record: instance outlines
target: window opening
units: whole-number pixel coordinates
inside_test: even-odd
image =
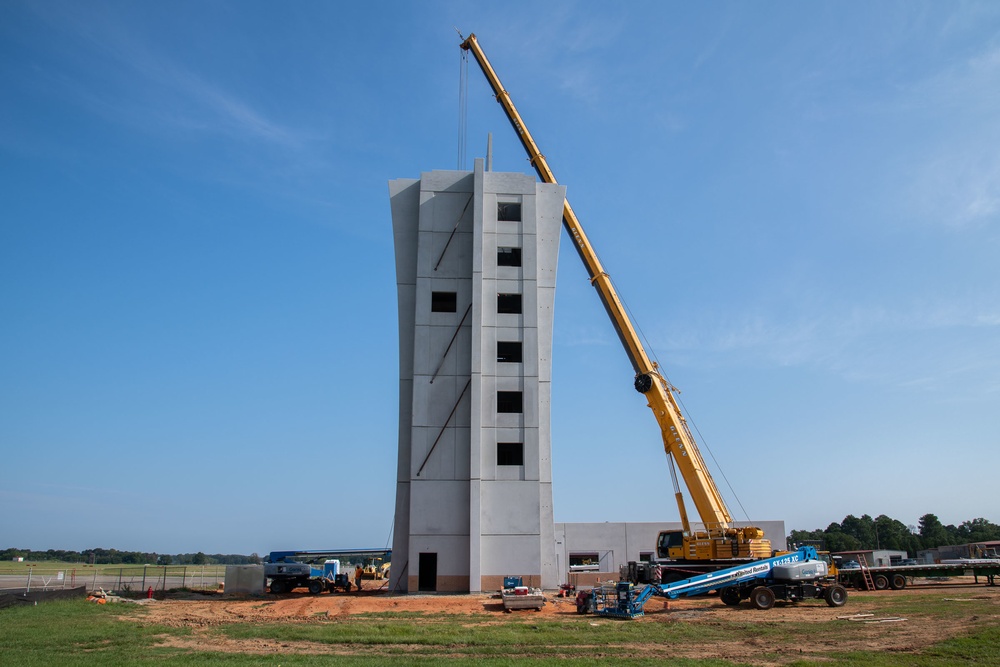
[[[497,260],[497,266],[522,267],[522,249],[515,247],[498,247]]]
[[[522,342],[518,341],[509,342],[507,341],[497,341],[497,361],[505,363],[521,363],[523,346]]]
[[[497,313],[518,314],[522,313],[522,294],[512,294],[498,293],[497,302]]]
[[[523,394],[519,391],[497,391],[497,413],[523,413]]]
[[[431,308],[432,312],[457,312],[457,292],[440,292],[432,291]]]
[[[505,466],[524,466],[523,443],[517,443],[501,442],[497,444],[497,464]]]
[[[521,221],[521,203],[509,202],[498,202],[497,209],[497,220],[503,222],[516,222]]]
[[[569,562],[570,570],[575,572],[586,571],[599,571],[600,567],[600,558],[598,553],[594,552],[577,553],[571,552],[569,555]]]

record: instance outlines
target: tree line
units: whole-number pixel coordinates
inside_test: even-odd
[[[936,515],[929,513],[919,518],[917,526],[907,525],[884,514],[874,518],[866,514],[858,517],[848,514],[841,523],[831,523],[826,529],[806,530],[792,530],[788,538],[789,545],[821,542],[822,548],[833,552],[878,549],[906,551],[910,557],[915,557],[919,551],[943,546],[1000,540],[1000,525],[991,522],[984,518],[977,518],[965,521],[958,525],[943,525]]]
[[[14,548],[0,549],[0,560],[9,561],[19,558],[32,562],[54,561],[85,564],[160,565],[204,565],[227,564],[237,565],[260,564],[263,560],[255,553],[250,555],[230,554],[206,554],[202,552],[181,554],[158,554],[154,552],[124,551],[113,549],[96,548],[78,551],[51,549],[43,551]]]

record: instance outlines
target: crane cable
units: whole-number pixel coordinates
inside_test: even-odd
[[[465,170],[467,131],[468,85],[468,51],[460,48],[460,55],[459,71],[458,120],[457,165],[459,171]]]
[[[667,376],[649,340],[645,335],[628,305],[622,297],[622,293],[609,275],[608,277],[619,296],[619,299],[629,316],[648,353],[652,358],[669,388],[674,391],[675,397],[689,424],[693,425],[694,430],[697,434],[697,439],[703,449],[707,450],[717,470],[722,477],[732,496],[735,500],[747,522],[752,523],[739,497],[714,454],[680,396],[680,392],[675,390],[674,386]]]

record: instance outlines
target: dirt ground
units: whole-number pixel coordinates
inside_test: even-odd
[[[496,615],[496,621],[571,620],[582,623],[681,623],[708,624],[724,628],[728,624],[762,623],[771,626],[786,623],[851,623],[853,627],[846,640],[798,642],[781,647],[763,639],[741,639],[732,642],[716,641],[702,645],[671,643],[666,632],[664,645],[628,648],[630,657],[654,656],[668,645],[672,656],[722,659],[769,666],[797,659],[822,656],[825,652],[858,650],[871,651],[912,652],[949,638],[966,634],[982,625],[1000,623],[1000,587],[973,585],[969,582],[913,587],[904,590],[871,592],[849,591],[848,605],[832,609],[819,599],[793,605],[780,603],[770,611],[753,610],[746,601],[738,607],[726,607],[715,597],[664,601],[655,597],[645,606],[645,616],[628,622],[576,614],[574,598],[560,598],[550,593],[542,611],[521,611],[505,614],[500,600],[488,594],[452,595],[390,595],[381,591],[365,590],[360,593],[311,595],[299,593],[256,599],[209,597],[198,599],[148,601],[144,622],[172,627],[192,628],[191,636],[167,638],[166,645],[191,649],[256,654],[293,653],[337,654],[377,654],[381,648],[256,639],[236,640],[212,631],[215,626],[238,623],[257,624],[334,622],[360,614],[394,612],[421,612],[431,615],[454,615],[456,623],[481,624],[483,615]],[[879,610],[878,600],[888,601],[889,596],[925,595],[929,592],[960,605],[964,601],[975,600],[977,613],[954,615],[950,619],[914,616],[898,622]],[[850,620],[844,617],[874,612],[873,616]],[[988,603],[989,614],[982,614],[982,602]],[[775,663],[774,652],[782,655]]]

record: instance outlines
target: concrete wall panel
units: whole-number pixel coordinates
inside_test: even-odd
[[[467,508],[469,504],[469,487],[468,482],[444,480],[415,480],[410,483],[411,506],[410,515],[410,535],[457,536],[468,536],[468,515],[464,512],[455,512],[454,508]],[[467,547],[463,550],[467,553]]]

